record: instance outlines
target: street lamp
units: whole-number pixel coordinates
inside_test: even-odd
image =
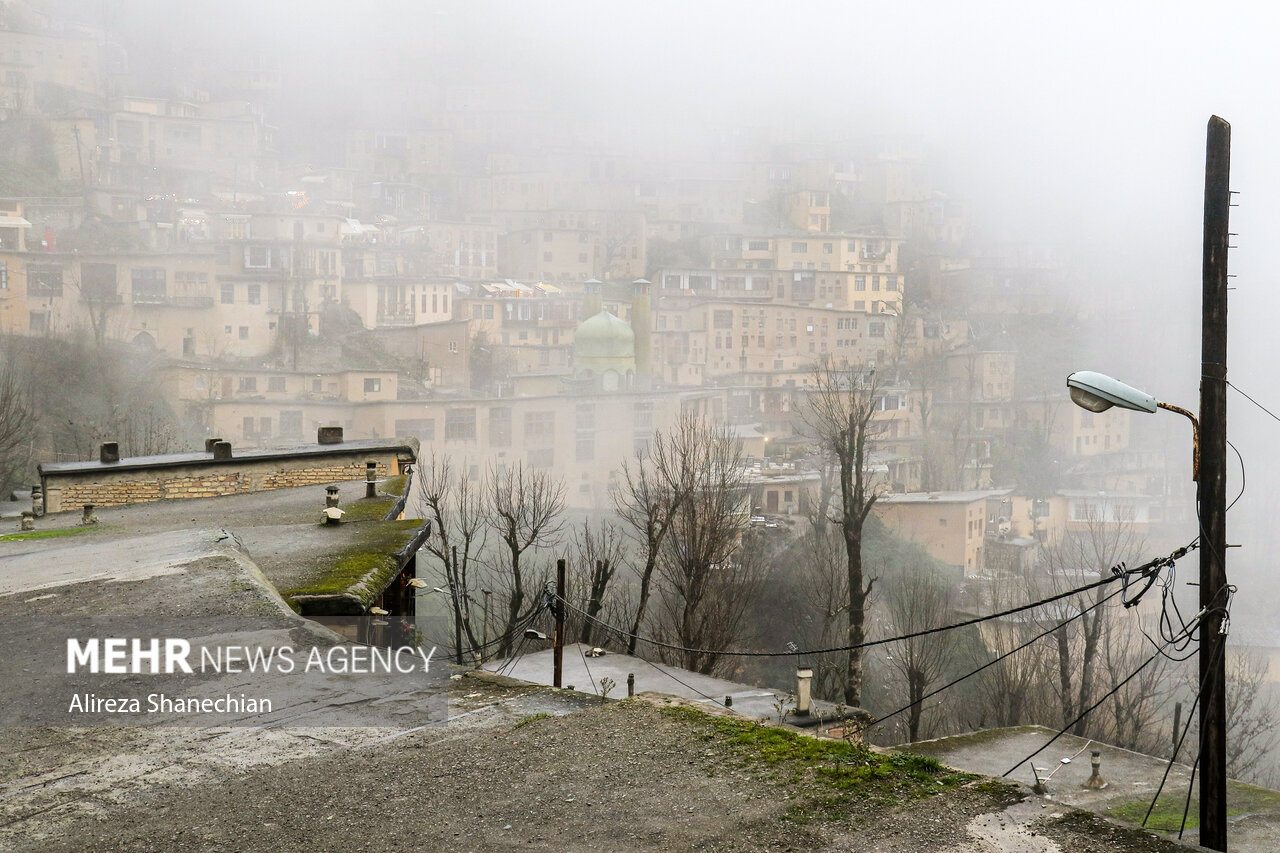
[[[1072,401],[1082,408],[1095,413],[1101,413],[1114,406],[1133,411],[1154,413],[1160,408],[1182,415],[1191,421],[1193,432],[1193,480],[1199,480],[1200,438],[1199,423],[1195,415],[1182,407],[1158,401],[1155,397],[1104,374],[1091,371],[1077,371],[1068,376],[1067,383]]]

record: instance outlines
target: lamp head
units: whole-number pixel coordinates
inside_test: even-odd
[[[1153,413],[1157,411],[1157,401],[1153,396],[1123,383],[1111,377],[1092,371],[1077,371],[1068,376],[1067,383],[1072,401],[1083,408],[1096,413],[1105,411],[1113,406],[1118,406],[1125,409]]]

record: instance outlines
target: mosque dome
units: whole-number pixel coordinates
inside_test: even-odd
[[[574,339],[574,351],[576,359],[633,359],[635,355],[635,335],[630,325],[609,312],[603,310],[593,316],[586,319],[576,329]]]

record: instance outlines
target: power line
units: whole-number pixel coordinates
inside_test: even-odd
[[[1081,712],[1077,717],[1062,728],[1048,741],[1032,753],[1017,762],[1002,774],[1002,778],[1006,777],[1023,764],[1041,753],[1110,697],[1116,693],[1162,654],[1158,649],[1132,672],[1088,708]]]
[[[803,650],[769,651],[743,651],[690,648],[638,635],[634,639],[651,645],[689,654],[741,657],[780,657],[813,656],[868,648],[949,631],[1020,613],[1080,594],[1135,575],[1149,576],[1198,547],[1194,541],[1164,557],[1155,558],[1133,569],[1113,568],[1112,575],[1091,583],[1036,601],[943,626],[913,632],[906,634],[835,647]],[[631,632],[601,620],[561,598],[565,606],[597,624],[622,636],[631,638]]]
[[[1124,589],[1117,589],[1088,607],[1081,610],[1065,620],[1049,628],[1022,644],[1004,653],[979,667],[924,695],[918,700],[873,720],[867,727],[876,725],[911,708],[1006,659],[1052,633],[1078,619],[1122,593]]]
[[[1156,804],[1184,742],[1190,731],[1191,727],[1199,701],[1206,685],[1207,677],[1201,679],[1191,706],[1181,735],[1176,742],[1174,750],[1166,767],[1160,783],[1141,824],[1145,828]],[[1226,646],[1222,643],[1219,647],[1219,654]]]
[[[1254,398],[1241,389],[1234,383],[1225,379],[1225,384],[1237,391],[1246,399],[1272,418],[1280,423],[1280,417]]]

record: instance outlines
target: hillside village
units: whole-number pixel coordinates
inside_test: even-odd
[[[463,44],[442,12],[418,74],[399,73],[393,53],[347,69],[301,41],[286,48],[249,34],[225,51],[159,22],[53,0],[0,2],[0,451],[0,607],[8,640],[35,648],[31,660],[0,662],[17,698],[0,716],[0,749],[14,756],[0,837],[45,849],[161,849],[177,822],[186,834],[164,849],[288,849],[322,821],[334,846],[566,849],[1175,850],[1193,801],[1192,717],[1201,692],[1187,662],[1205,609],[1179,611],[1176,566],[1199,546],[1192,450],[1182,422],[1077,407],[1063,386],[1102,332],[1126,318],[1132,293],[1100,304],[1078,248],[1011,233],[980,212],[938,146],[904,133],[807,131],[750,116],[653,126],[651,117],[575,111],[504,75],[454,73],[449,57]],[[344,679],[298,685],[280,715],[74,732],[47,714],[68,684],[106,694],[118,681],[51,678],[72,635],[134,636],[136,628],[195,641],[418,649],[440,681],[416,692]],[[1232,814],[1241,849],[1267,850],[1280,813],[1276,784],[1273,675],[1235,647],[1227,656],[1233,713]],[[255,679],[202,678],[182,688],[266,690]],[[285,815],[260,804],[276,794],[304,805]],[[1233,587],[1212,616],[1229,620]],[[302,57],[330,75],[309,81]]]
[[[354,439],[413,435],[430,447],[475,460],[520,460],[564,475],[571,507],[606,503],[616,466],[685,414],[731,424],[755,470],[756,513],[765,517],[804,514],[817,488],[801,411],[816,368],[854,366],[877,370],[883,390],[873,464],[884,489],[896,496],[928,492],[967,517],[942,539],[923,538],[938,558],[971,576],[1012,559],[1006,543],[1045,541],[1069,522],[1104,516],[1146,526],[1186,521],[1185,460],[1133,449],[1128,412],[1078,412],[1061,393],[1062,362],[1047,363],[1044,351],[1072,347],[1071,254],[1049,247],[997,241],[969,219],[967,205],[934,179],[927,150],[908,140],[872,137],[818,144],[744,133],[671,159],[628,150],[624,134],[598,141],[590,124],[504,102],[500,91],[434,85],[421,113],[345,129],[332,161],[303,160],[280,144],[281,70],[266,59],[233,68],[193,68],[163,86],[133,73],[118,35],[13,4],[0,39],[7,132],[20,142],[0,220],[0,328],[14,340],[82,338],[143,352],[164,404],[163,423],[132,442],[104,426],[75,452],[47,432],[32,444],[30,463],[85,458],[102,440],[122,440],[126,456],[182,449],[215,435],[239,448],[288,446],[332,424]],[[918,500],[891,496],[884,505],[903,529],[922,526]]]

